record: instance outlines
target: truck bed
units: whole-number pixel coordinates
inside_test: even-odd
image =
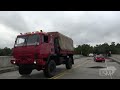
[[[73,45],[73,40],[70,38],[58,32],[49,32],[48,34],[56,36],[59,38],[59,42],[61,50],[61,53],[67,53],[65,52],[73,53],[74,50]]]

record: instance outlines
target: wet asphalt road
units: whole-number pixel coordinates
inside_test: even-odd
[[[44,77],[42,70],[41,71],[33,70],[31,74],[28,76],[21,76],[18,72],[18,71],[9,72],[0,74],[0,79],[120,79],[120,64],[119,64],[115,62],[110,59],[106,59],[106,60],[105,64],[104,62],[95,62],[93,61],[93,57],[83,57],[79,59],[75,59],[75,64],[74,64],[72,69],[68,70],[66,70],[65,65],[63,65],[57,66],[56,73],[56,75],[54,77],[50,78],[48,78]],[[115,68],[112,70],[114,70],[114,71],[113,74],[106,74],[106,72],[102,72],[101,73],[101,68],[104,71],[105,71],[107,67],[111,67],[111,66]],[[115,71],[114,69],[116,69]]]

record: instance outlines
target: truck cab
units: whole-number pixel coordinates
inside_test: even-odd
[[[42,56],[43,57],[47,56],[47,55],[49,52],[48,36],[46,34],[42,33],[31,33],[33,34],[29,33],[27,33],[23,35],[22,34],[17,36],[14,47],[13,52],[13,54],[14,58],[19,59],[24,59],[22,58],[27,59],[36,59]]]

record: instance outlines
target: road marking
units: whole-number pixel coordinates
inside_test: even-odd
[[[80,64],[76,66],[69,70],[65,70],[59,74],[49,79],[57,79],[62,76],[65,75],[65,74],[73,69],[77,68],[82,65],[88,62],[89,62],[91,61],[87,61],[83,63],[78,63]]]
[[[59,79],[57,78],[61,77],[66,74],[65,72],[56,77],[52,78],[53,79]]]
[[[105,64],[107,68],[108,66],[106,60],[105,59]],[[110,75],[111,80],[112,78],[111,73]]]
[[[58,74],[48,79],[51,79],[57,76],[62,74],[66,71],[70,71],[69,70],[65,70],[67,69],[63,70]],[[80,64],[82,62],[78,61],[76,61],[75,64]],[[77,62],[81,62],[79,63]]]
[[[48,79],[53,79],[53,78],[58,76],[62,74],[67,71],[68,71],[70,70],[65,70],[67,69],[63,70],[58,74],[51,78]],[[81,63],[82,62],[79,61],[75,62],[77,64],[81,64]],[[80,63],[77,63],[79,62],[80,62]],[[73,66],[73,68],[74,68],[74,67]]]

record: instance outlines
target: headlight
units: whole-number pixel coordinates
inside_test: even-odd
[[[36,61],[34,61],[34,64],[36,64]]]
[[[15,61],[13,61],[13,64],[15,64]]]

